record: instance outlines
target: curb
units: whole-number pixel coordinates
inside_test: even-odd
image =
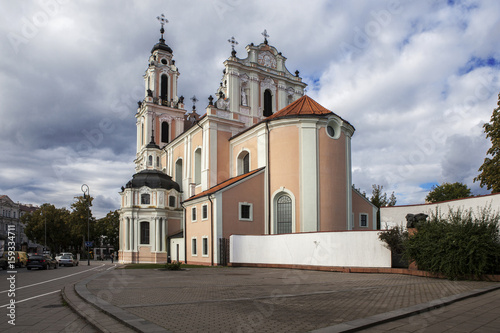
[[[492,291],[500,289],[500,285],[496,285],[494,286],[481,288],[455,295],[450,296],[424,303],[380,314],[335,325],[311,331],[311,333],[325,333],[348,332],[354,332],[372,327],[381,324],[389,322],[436,309],[469,298],[479,296]]]
[[[62,294],[64,299],[74,311],[101,332],[143,332],[147,333],[168,332],[169,331],[147,320],[130,313],[105,301],[91,293],[87,288],[87,284],[91,281],[109,272],[107,270],[100,273],[84,279],[74,284],[68,285],[63,288]],[[74,291],[74,296],[70,294]]]

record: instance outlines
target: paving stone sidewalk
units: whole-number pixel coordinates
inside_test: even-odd
[[[217,268],[194,268],[182,271],[136,270],[119,269],[107,272],[85,283],[88,292],[113,307],[141,320],[145,319],[155,327],[161,327],[165,330],[176,332],[303,332],[332,327],[344,323],[418,305],[482,288],[496,288],[500,283],[473,281],[456,281],[392,274],[353,274],[285,269],[259,268]]]

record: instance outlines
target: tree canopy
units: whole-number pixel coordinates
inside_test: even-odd
[[[489,123],[485,123],[483,126],[486,137],[490,139],[492,143],[492,147],[488,149],[487,154],[491,156],[491,158],[487,156],[479,170],[480,174],[474,178],[474,181],[479,181],[481,188],[485,186],[494,193],[500,192],[500,93],[498,96],[497,108],[494,109]]]
[[[372,197],[370,198],[370,202],[374,205],[379,208],[377,212],[377,229],[380,229],[381,225],[380,224],[380,207],[395,206],[397,200],[395,195],[393,191],[389,197],[388,199],[387,194],[388,193],[383,192],[383,186],[373,184],[372,187]]]
[[[459,182],[453,183],[444,183],[438,186],[434,185],[431,190],[426,197],[425,201],[431,203],[444,201],[463,198],[471,197],[472,196],[470,188],[466,185]]]

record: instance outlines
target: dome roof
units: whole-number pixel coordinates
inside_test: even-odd
[[[156,170],[143,170],[133,175],[133,179],[126,184],[126,188],[139,188],[145,186],[154,189],[158,189],[158,188],[167,190],[174,189],[180,192],[180,188],[179,184],[172,180],[172,178],[166,174],[160,171]]]
[[[168,45],[161,41],[154,45],[154,46],[151,51],[152,54],[155,50],[162,50],[168,52],[172,54],[173,51],[172,50]]]

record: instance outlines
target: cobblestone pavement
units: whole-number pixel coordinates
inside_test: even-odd
[[[113,270],[89,282],[86,287],[94,295],[128,312],[174,332],[304,332],[395,310],[480,288],[495,285],[490,282],[466,281],[453,281],[395,274],[353,274],[285,269],[257,268],[193,268],[181,271],[141,270]]]
[[[500,290],[496,290],[480,296],[467,299],[461,301],[447,306],[406,318],[375,326],[359,332],[371,332],[375,333],[388,332],[417,332],[421,333],[444,332],[467,332],[490,333],[496,333],[500,332]]]

